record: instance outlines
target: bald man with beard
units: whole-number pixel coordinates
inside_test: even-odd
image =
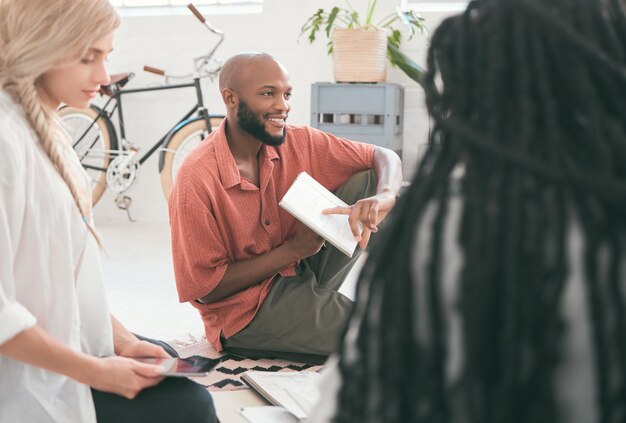
[[[337,291],[362,250],[367,246],[371,235],[395,204],[402,180],[400,158],[390,150],[333,136],[310,127],[287,125],[292,89],[286,69],[270,55],[256,52],[239,53],[226,61],[220,75],[220,90],[228,114],[222,125],[188,156],[179,170],[169,204],[174,268],[180,302],[190,302],[199,312],[204,322],[207,339],[218,351],[225,350],[249,357],[278,357],[313,363],[322,362],[336,347],[339,334],[353,303]],[[303,170],[351,206],[330,212],[348,214],[359,247],[351,259],[332,246],[325,247],[323,239],[280,208],[278,203],[298,175]]]

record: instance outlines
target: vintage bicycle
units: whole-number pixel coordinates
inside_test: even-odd
[[[210,114],[204,104],[201,86],[201,81],[206,78],[213,81],[221,69],[221,62],[213,56],[224,39],[224,34],[210,24],[193,5],[189,3],[188,7],[192,12],[209,31],[219,37],[216,43],[208,53],[194,59],[194,73],[187,75],[172,75],[153,67],[145,66],[143,70],[165,76],[165,84],[160,86],[129,89],[123,88],[135,74],[131,73],[112,75],[110,84],[101,87],[100,94],[108,98],[103,107],[92,105],[87,109],[78,109],[64,106],[59,112],[61,118],[72,139],[73,146],[83,166],[92,179],[92,198],[95,205],[107,188],[118,193],[115,200],[116,204],[119,208],[127,211],[129,219],[133,221],[129,209],[133,200],[124,194],[133,184],[141,167],[155,152],[159,151],[159,170],[163,192],[167,200],[170,194],[177,171],[185,156],[213,130],[218,127],[225,115]],[[139,157],[137,144],[127,140],[122,103],[122,96],[132,94],[183,88],[195,88],[196,104],[167,131],[146,153]],[[118,122],[117,131],[112,119],[117,113]],[[170,80],[186,80],[190,82],[170,83]]]

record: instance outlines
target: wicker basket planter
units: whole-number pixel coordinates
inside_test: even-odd
[[[357,29],[334,29],[332,36],[334,68],[334,77],[337,82],[382,82],[386,80],[387,46],[387,32],[374,26],[369,26]]]

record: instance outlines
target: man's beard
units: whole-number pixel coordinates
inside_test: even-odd
[[[240,101],[237,113],[238,121],[238,126],[245,131],[262,142],[264,144],[271,146],[279,146],[284,143],[286,135],[286,128],[284,128],[281,136],[274,136],[268,133],[264,126],[263,122],[257,117],[244,101]]]

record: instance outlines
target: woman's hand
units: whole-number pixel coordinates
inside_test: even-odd
[[[123,344],[117,352],[117,356],[128,357],[158,357],[169,358],[170,356],[163,348],[159,346],[146,341],[142,341],[135,338],[135,340]]]
[[[0,354],[7,357],[41,368],[65,375],[81,383],[87,384],[95,389],[120,395],[130,399],[134,398],[141,390],[157,384],[163,379],[161,366],[152,364],[141,363],[130,358],[114,356],[102,358],[94,357],[72,349],[56,340],[37,325],[21,332],[11,339],[0,345]],[[129,342],[125,346],[129,348],[129,353],[137,353],[141,355],[148,355],[170,357],[159,347],[150,343],[148,347],[141,345],[133,345],[135,342]],[[141,342],[133,337],[136,343]]]
[[[159,346],[145,341],[141,341],[124,327],[122,323],[117,320],[115,316],[111,315],[114,349],[116,355],[126,357],[159,357],[168,358],[171,356]]]
[[[164,379],[161,373],[163,369],[158,365],[148,364],[137,361],[130,358],[115,356],[100,358],[93,358],[95,371],[87,371],[84,378],[78,377],[76,379],[87,384],[93,388],[100,391],[117,394],[128,399],[133,399],[144,389],[156,385]]]

